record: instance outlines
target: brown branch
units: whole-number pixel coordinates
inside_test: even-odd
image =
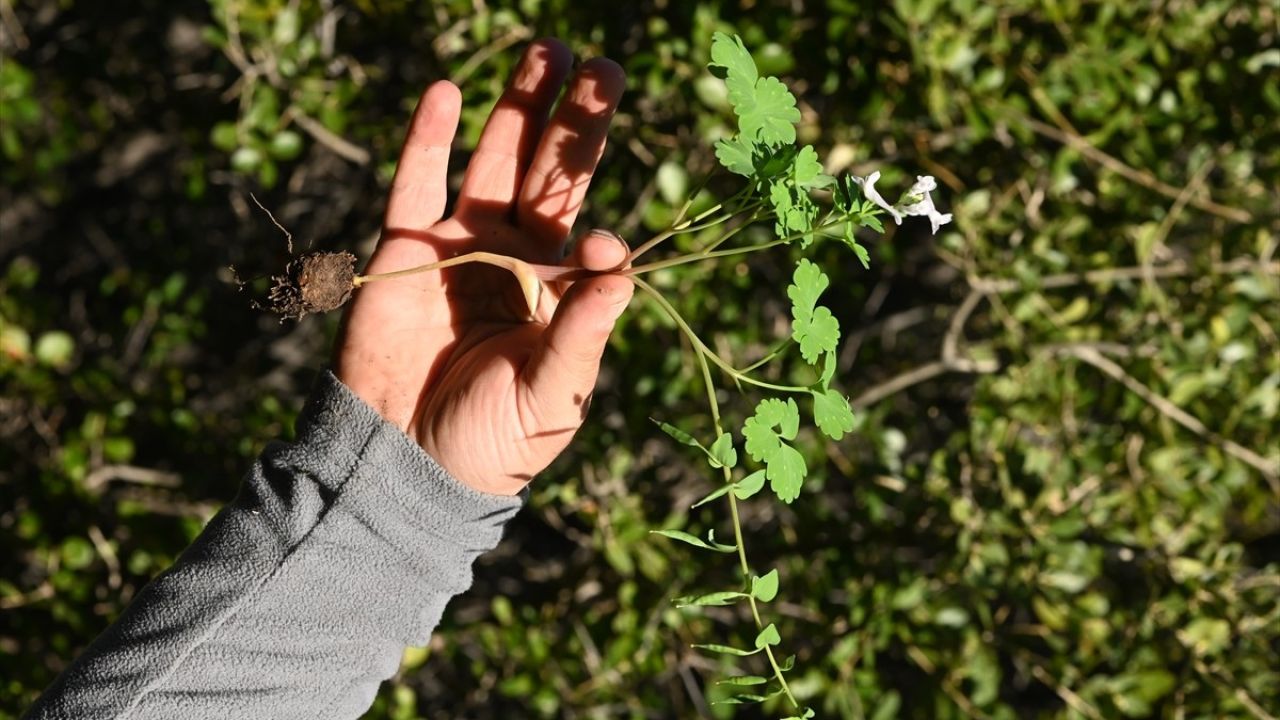
[[[181,478],[178,474],[136,466],[115,464],[117,465],[104,465],[90,472],[83,481],[85,489],[94,492],[99,490],[109,482],[115,480],[141,485],[160,487],[179,487]]]
[[[1163,415],[1205,440],[1218,446],[1226,453],[1259,471],[1270,484],[1276,495],[1280,497],[1280,465],[1229,439],[1223,438],[1208,428],[1199,420],[1151,389],[1129,374],[1119,365],[1092,348],[1076,346],[1062,346],[1054,354],[1073,357],[1092,366],[1119,382]]]
[[[1178,261],[1158,266],[1145,267],[1139,266],[1108,268],[1084,272],[1056,274],[1043,277],[1033,286],[1017,280],[1007,279],[996,280],[978,279],[971,281],[972,288],[983,293],[1007,293],[1027,289],[1058,289],[1085,284],[1105,284],[1122,280],[1140,280],[1148,278],[1169,278],[1190,276],[1200,272],[1201,268],[1182,261]],[[1242,257],[1230,261],[1215,263],[1210,266],[1210,272],[1217,274],[1239,274],[1255,272],[1280,276],[1280,262],[1261,262],[1251,257]]]
[[[317,142],[341,157],[361,166],[367,165],[371,158],[369,151],[332,132],[321,123],[308,115],[296,106],[290,106],[290,114],[293,122]]]
[[[1133,182],[1175,200],[1182,194],[1182,189],[1163,182],[1147,172],[1135,169],[1093,145],[1082,136],[1025,116],[1021,116],[1017,119],[1038,134],[1073,148],[1086,157]],[[1249,223],[1252,219],[1250,213],[1241,209],[1223,205],[1205,197],[1192,197],[1188,203],[1199,209],[1238,223]]]
[[[1001,368],[996,360],[975,360],[958,358],[952,362],[938,360],[930,362],[898,375],[865,391],[850,401],[853,409],[863,409],[876,403],[907,388],[947,373],[964,373],[987,374],[996,372]]]

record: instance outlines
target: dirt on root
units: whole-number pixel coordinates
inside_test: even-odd
[[[286,319],[300,319],[308,314],[327,312],[342,306],[350,299],[354,286],[356,257],[348,252],[313,252],[299,256],[288,264],[283,275],[273,276],[268,298],[268,309]]]

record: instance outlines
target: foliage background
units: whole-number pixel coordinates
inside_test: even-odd
[[[1275,256],[1280,230],[1280,13],[1274,1],[975,0],[642,2],[330,0],[0,0],[0,677],[0,715],[13,716],[198,533],[266,441],[286,435],[310,380],[325,361],[335,317],[283,325],[248,308],[225,266],[256,276],[283,266],[285,243],[247,198],[254,191],[305,247],[370,249],[405,122],[422,87],[443,76],[462,84],[466,108],[455,166],[459,169],[524,42],[556,34],[585,56],[607,54],[627,67],[630,87],[580,227],[616,227],[635,244],[661,225],[732,119],[704,66],[713,29],[740,32],[764,72],[784,75],[802,102],[801,138],[826,152],[829,171],[886,169],[885,187],[906,187],[910,170],[937,175],[956,222],[935,239],[912,221],[874,245],[870,272],[834,247],[816,246],[834,282],[826,297],[846,330],[839,378],[861,412],[857,432],[840,444],[805,438],[813,472],[794,506],[749,501],[745,521],[753,560],[780,568],[783,651],[798,654],[797,692],[828,717],[1056,717],[1269,718],[1280,714],[1280,433],[1280,287]],[[369,717],[727,717],[720,660],[688,649],[691,641],[750,642],[731,608],[701,614],[671,609],[671,596],[733,585],[734,565],[646,534],[650,528],[724,523],[712,508],[687,509],[714,479],[656,431],[648,416],[708,428],[697,378],[662,316],[638,298],[616,338],[592,413],[571,454],[544,476],[501,548],[480,562],[475,589],[456,600],[428,650],[411,650]],[[724,354],[745,365],[786,335],[786,263],[778,257],[714,268],[688,266],[653,278]],[[751,395],[726,401],[738,418],[755,404]]]

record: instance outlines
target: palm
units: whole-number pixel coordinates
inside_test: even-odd
[[[616,314],[612,309],[630,297],[630,282],[614,275],[581,282],[567,298],[568,286],[549,286],[531,320],[513,278],[490,266],[469,265],[366,284],[352,302],[334,362],[338,376],[393,424],[403,429],[457,478],[482,491],[513,494],[563,450],[582,420],[601,347]],[[570,58],[562,45],[544,41],[531,46],[516,77],[492,115],[469,166],[453,216],[442,221],[448,149],[456,126],[459,100],[454,86],[440,82],[428,90],[408,136],[389,203],[383,237],[365,272],[369,274],[402,269],[481,249],[542,264],[559,264],[566,237],[581,204],[622,86],[621,72],[608,60],[585,63],[544,133],[542,122],[567,72]],[[592,234],[578,247],[575,262],[601,271],[617,265],[627,254],[620,244]]]

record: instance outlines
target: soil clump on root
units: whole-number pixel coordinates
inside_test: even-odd
[[[310,313],[324,313],[342,306],[350,299],[354,286],[356,257],[348,252],[311,252],[297,257],[286,266],[284,274],[272,276],[272,285],[268,295],[268,309],[286,319],[300,319]]]

